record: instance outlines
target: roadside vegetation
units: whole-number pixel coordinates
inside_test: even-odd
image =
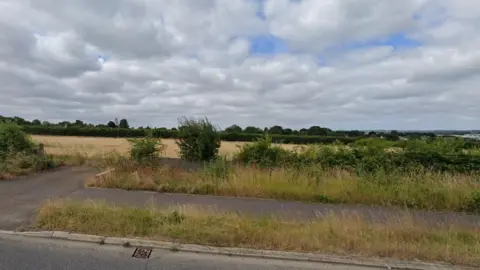
[[[203,194],[276,199],[323,203],[375,205],[430,210],[461,211],[476,214],[480,214],[480,151],[476,143],[458,138],[439,138],[425,137],[396,141],[374,138],[355,139],[347,145],[339,140],[329,144],[314,144],[288,148],[279,146],[268,133],[249,143],[243,144],[229,155],[220,152],[222,133],[207,119],[193,119],[181,118],[175,132],[179,159],[164,158],[168,146],[152,132],[143,137],[128,139],[128,151],[92,154],[88,151],[70,150],[59,155],[50,156],[25,133],[20,126],[12,123],[0,123],[0,180],[52,168],[55,164],[82,165],[114,170],[87,181],[86,186],[177,193]],[[358,217],[332,216],[325,219],[304,221],[284,220],[273,217],[258,218],[228,213],[218,213],[188,206],[178,209],[153,209],[113,208],[101,203],[75,203],[68,200],[46,203],[40,210],[36,224],[36,228],[113,236],[133,236],[200,244],[294,251],[324,252],[339,254],[350,254],[449,262],[459,264],[480,265],[480,230],[448,226],[434,228],[426,224],[413,223],[411,217],[392,217],[391,221],[379,223],[367,222]]]
[[[129,158],[117,163],[111,162],[114,172],[88,181],[86,186],[138,190],[146,190],[175,193],[206,194],[245,197],[251,197],[326,203],[357,204],[404,207],[429,210],[440,210],[461,211],[476,213],[480,211],[480,157],[476,152],[465,152],[464,142],[460,139],[443,139],[407,141],[401,147],[393,148],[389,142],[372,139],[361,141],[352,146],[335,145],[323,146],[306,146],[293,150],[287,150],[273,144],[268,136],[255,142],[243,145],[236,154],[229,158],[216,156],[207,161],[201,159],[198,154],[191,154],[189,149],[199,149],[205,145],[211,145],[210,153],[215,153],[216,144],[202,139],[201,132],[192,133],[187,142],[191,143],[182,156],[191,155],[185,160],[202,162],[197,169],[148,163],[129,162]]]
[[[0,180],[13,178],[17,176],[41,171],[54,166],[54,164],[49,156],[44,154],[43,151],[42,146],[35,143],[29,137],[18,125],[11,123],[0,122]]]
[[[184,206],[168,209],[145,208],[141,209],[112,207],[99,202],[77,203],[70,201],[52,201],[45,204],[40,210],[36,223],[37,229],[50,230],[58,230],[97,235],[123,237],[140,237],[149,239],[228,247],[239,247],[276,250],[326,253],[348,255],[387,257],[410,260],[440,261],[457,264],[480,266],[480,231],[476,229],[467,229],[451,226],[434,228],[413,222],[410,216],[395,217],[384,223],[370,223],[354,216],[333,215],[321,220],[300,221],[284,220],[273,217],[256,218],[232,213],[221,213],[189,206]]]

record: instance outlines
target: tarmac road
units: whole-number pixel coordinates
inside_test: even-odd
[[[147,270],[151,269],[186,270],[216,270],[224,269],[239,270],[243,269],[262,270],[293,270],[297,269],[338,270],[346,269],[357,270],[369,270],[378,268],[359,267],[340,265],[272,260],[233,257],[166,251],[168,250],[153,250],[149,259],[140,259],[131,257],[135,248],[129,248],[58,240],[15,236],[0,236],[0,270],[7,270],[93,270],[97,269],[104,270]]]

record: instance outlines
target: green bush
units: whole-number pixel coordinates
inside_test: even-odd
[[[343,144],[349,144],[354,142],[358,139],[364,137],[351,137],[329,136],[297,135],[269,134],[272,143],[295,144],[331,144],[339,142]],[[222,141],[234,141],[249,142],[253,142],[264,137],[266,135],[262,134],[236,133],[220,132],[220,136]]]
[[[480,190],[477,190],[472,193],[464,210],[468,211],[466,212],[476,213],[480,213]]]
[[[11,123],[0,123],[0,178],[3,178],[5,174],[14,176],[22,174],[44,170],[55,166],[50,156],[47,156],[42,152],[22,129],[18,125]]]
[[[128,139],[129,143],[131,144],[130,155],[132,159],[138,162],[155,160],[159,155],[165,151],[166,145],[162,144],[160,139],[148,136],[143,138],[134,138]]]
[[[9,172],[15,174],[23,174],[29,172],[36,172],[55,167],[53,160],[50,156],[44,156],[32,154],[27,154],[23,152],[15,152],[17,153],[12,153],[6,156],[3,161],[0,165],[0,172]]]
[[[257,141],[250,143],[245,144],[239,148],[241,148],[239,152],[235,154],[234,159],[235,160],[242,162],[246,164],[254,164],[259,167],[273,167],[283,165],[283,163],[287,162],[289,156],[289,152],[279,146],[272,145],[272,141],[270,135],[265,135],[264,138],[257,139]]]
[[[316,165],[326,168],[337,168],[353,170],[360,174],[368,173],[376,171],[407,171],[419,169],[426,169],[436,171],[464,173],[480,172],[480,154],[463,152],[461,148],[461,142],[455,141],[440,142],[436,140],[428,141],[408,142],[403,149],[390,149],[391,142],[374,139],[361,141],[357,144],[346,146],[340,143],[332,145],[311,145],[301,147],[301,151],[288,151],[278,147],[273,147],[270,139],[266,140],[260,140],[254,143],[246,144],[234,158],[244,163],[255,163],[261,166],[287,166],[296,167]]]
[[[21,152],[32,153],[34,149],[35,145],[31,140],[27,134],[22,130],[20,126],[12,123],[0,123],[0,158],[5,158],[9,155],[13,153]]]
[[[179,118],[178,136],[176,143],[179,148],[179,153],[181,158],[188,161],[209,161],[214,159],[218,156],[218,152],[221,144],[221,140],[219,135],[218,128],[213,125],[207,118],[199,120],[189,119],[185,117]]]

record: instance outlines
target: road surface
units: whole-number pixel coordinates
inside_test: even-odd
[[[75,200],[82,201],[90,199],[103,200],[114,205],[136,206],[141,207],[153,203],[160,207],[181,204],[193,204],[210,208],[212,207],[220,211],[232,211],[257,215],[274,214],[282,217],[307,219],[321,217],[333,212],[348,215],[358,215],[363,217],[367,220],[379,221],[400,216],[408,212],[382,207],[351,205],[310,204],[298,202],[291,202],[246,198],[239,198],[177,194],[167,194],[152,192],[116,190],[108,189],[84,188],[84,180],[99,172],[94,169],[83,167],[64,167],[54,171],[12,180],[6,180],[0,181],[0,229],[12,230],[27,227],[34,222],[37,210],[45,200],[56,198],[71,198]],[[409,212],[417,222],[428,223],[434,226],[445,223],[476,227],[480,226],[480,216],[457,213],[439,213],[413,210]]]
[[[135,249],[116,246],[112,246],[48,239],[14,236],[0,236],[0,269],[17,270],[94,270],[98,269],[105,270],[158,270],[162,269],[175,270],[216,270],[225,269],[238,270],[242,269],[273,270],[307,269],[328,270],[340,270],[344,269],[359,270],[370,270],[379,268],[358,267],[341,265],[310,263],[233,257],[176,252],[164,250],[153,250],[149,259],[140,259],[131,257]]]

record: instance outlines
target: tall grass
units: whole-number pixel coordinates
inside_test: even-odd
[[[163,240],[206,245],[253,248],[276,250],[329,253],[366,256],[389,257],[401,259],[438,261],[475,266],[480,266],[480,230],[448,226],[432,228],[426,225],[414,223],[412,217],[406,216],[401,218],[393,217],[384,223],[372,223],[355,216],[332,215],[324,219],[305,221],[282,220],[274,217],[255,218],[231,213],[217,213],[212,210],[189,206],[182,206],[171,209],[144,208],[146,209],[110,207],[103,203],[93,202],[80,204],[69,201],[47,202],[40,210],[36,224],[38,228],[49,230],[59,230],[98,235],[124,237],[142,237],[150,239]]]
[[[434,172],[423,169],[412,170],[408,172],[379,170],[360,174],[354,171],[342,169],[314,166],[306,166],[299,168],[259,168],[234,165],[224,159],[208,164],[200,171],[190,171],[164,166],[149,166],[141,167],[137,164],[131,164],[125,163],[123,167],[116,167],[116,171],[101,178],[92,179],[87,182],[88,186],[134,190],[138,189],[163,192],[219,195],[245,197],[271,198],[276,199],[331,203],[353,203],[375,205],[397,206],[433,210],[441,210],[478,211],[475,206],[478,194],[475,190],[480,189],[480,174],[462,174],[443,172]]]

